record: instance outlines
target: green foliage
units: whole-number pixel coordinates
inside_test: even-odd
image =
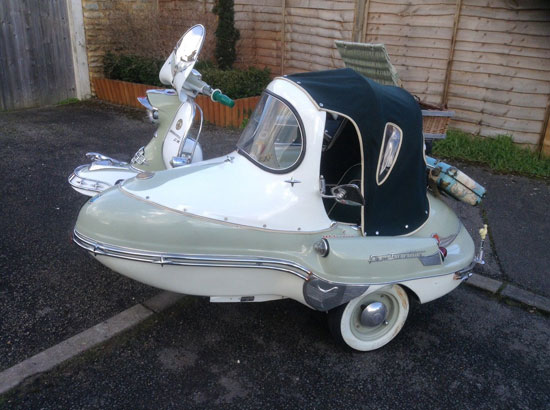
[[[252,67],[245,70],[222,70],[215,67],[213,63],[206,61],[201,61],[194,66],[202,75],[202,79],[214,89],[218,88],[225,94],[234,99],[242,98],[260,95],[270,81],[270,72],[267,68],[262,70]],[[131,55],[115,55],[111,53],[107,53],[104,60],[104,71],[106,78],[158,86],[162,86],[157,76],[164,61],[162,60]]]
[[[513,143],[512,138],[504,135],[493,138],[485,138],[477,137],[467,133],[456,130],[449,130],[447,133],[447,138],[434,143],[433,152],[436,156],[463,160],[485,164],[495,171],[547,178],[550,178],[550,158],[541,157],[536,153],[521,147]]]
[[[60,106],[61,105],[67,105],[76,103],[80,101],[78,98],[69,98],[62,100],[57,103],[56,105]]]
[[[270,81],[270,71],[266,68],[262,70],[252,67],[245,70],[222,70],[214,67],[212,63],[206,62],[201,62],[196,65],[196,69],[202,74],[202,79],[214,89],[219,88],[225,94],[234,99],[243,98],[260,95]]]
[[[215,57],[219,68],[224,69],[231,69],[236,59],[236,43],[240,37],[239,31],[235,28],[234,19],[234,0],[217,0],[215,7],[212,10],[214,14],[218,15],[218,25],[215,33],[216,37]]]
[[[131,55],[126,55],[122,54],[118,55],[108,52],[104,58],[104,73],[106,78],[137,83],[159,86],[161,85],[158,75],[163,64],[164,60],[154,58]]]

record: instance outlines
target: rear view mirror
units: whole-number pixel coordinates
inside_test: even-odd
[[[206,32],[204,27],[200,24],[192,27],[182,36],[161,69],[159,76],[160,81],[166,85],[172,85],[178,92],[193,69],[203,44]]]

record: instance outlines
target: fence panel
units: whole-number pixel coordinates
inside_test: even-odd
[[[0,110],[14,109],[55,103],[76,96],[76,89],[66,0],[1,0],[0,8]]]

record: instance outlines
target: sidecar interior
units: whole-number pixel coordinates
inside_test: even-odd
[[[353,184],[360,187],[362,178],[361,173],[361,161],[360,148],[357,133],[352,123],[348,121],[345,117],[339,116],[335,118],[331,115],[327,115],[323,148],[323,152],[321,158],[321,174],[325,180],[327,188],[338,185]],[[335,221],[359,225],[361,224],[361,207],[341,204],[330,198],[324,198],[323,202],[329,218]]]
[[[329,217],[333,220],[358,224],[365,235],[395,236],[412,233],[425,223],[429,214],[429,203],[427,197],[426,170],[421,110],[413,96],[402,88],[382,85],[363,76],[351,69],[334,70],[293,74],[285,77],[304,91],[317,106],[319,110],[328,112],[324,131],[320,170],[327,186],[345,184],[356,184],[365,198],[365,206],[342,205],[330,199],[323,202]]]

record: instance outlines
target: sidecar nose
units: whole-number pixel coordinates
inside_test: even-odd
[[[81,209],[74,229],[75,235],[93,240],[94,242],[127,248],[147,250],[165,250],[175,243],[181,242],[184,223],[184,216],[155,205],[152,203],[127,193],[115,186],[90,199]]]

